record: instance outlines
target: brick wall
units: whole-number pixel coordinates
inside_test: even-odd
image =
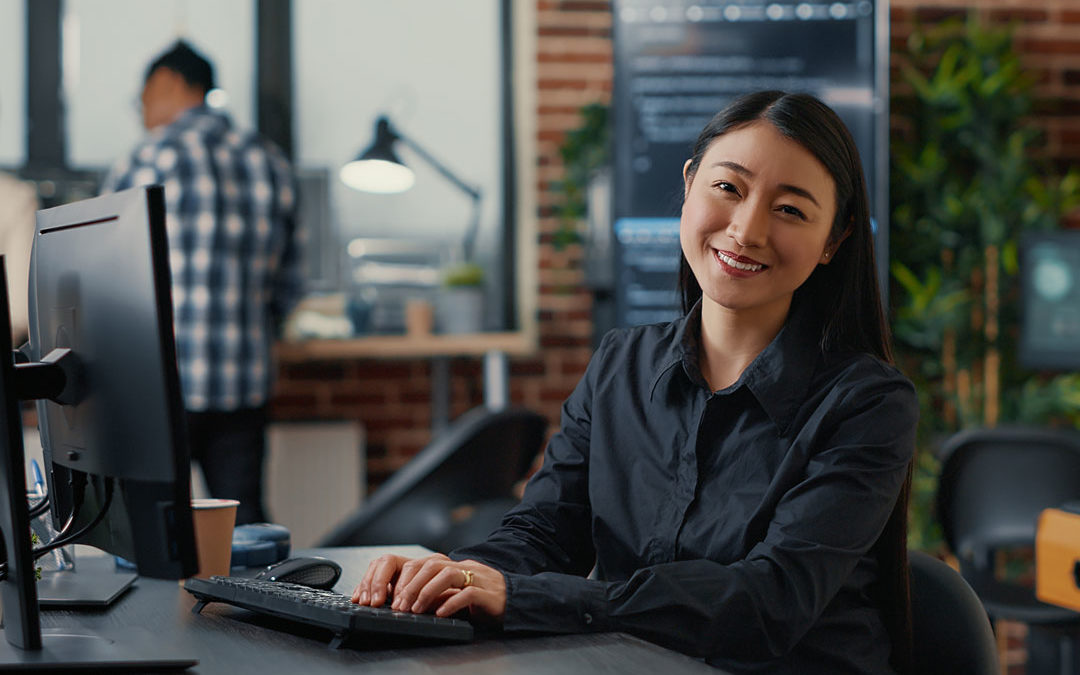
[[[583,372],[591,352],[591,298],[583,286],[582,251],[578,245],[556,250],[551,239],[559,224],[552,211],[560,196],[550,186],[563,175],[557,149],[566,131],[580,125],[578,110],[587,103],[609,101],[612,79],[610,6],[606,0],[535,0],[537,23],[537,80],[536,119],[539,289],[538,310],[540,352],[532,357],[511,359],[510,401],[538,410],[557,424],[560,405]],[[358,360],[283,366],[273,410],[278,419],[359,419],[368,433],[369,477],[377,484],[430,441],[430,367],[426,361],[380,361]],[[903,46],[915,21],[931,22],[975,8],[992,21],[1018,21],[1018,40],[1027,65],[1039,75],[1037,121],[1047,131],[1044,153],[1061,165],[1076,164],[1080,156],[1080,0],[965,0],[892,0],[891,5],[893,44]],[[479,362],[462,358],[451,363],[452,417],[482,402]]]

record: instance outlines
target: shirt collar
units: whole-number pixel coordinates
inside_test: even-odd
[[[772,341],[751,363],[736,382],[725,390],[730,392],[744,386],[751,392],[782,435],[791,422],[798,408],[805,399],[820,355],[819,338],[819,323],[813,315],[808,303],[795,302],[782,329]],[[700,371],[699,360],[701,313],[700,299],[686,315],[676,320],[674,334],[668,354],[652,383],[653,392],[661,379],[678,365],[686,378],[693,384],[705,388],[709,388]]]
[[[231,126],[231,121],[227,114],[221,111],[213,109],[204,104],[184,110],[170,125],[166,125],[171,129],[186,129],[200,123],[214,123],[222,125],[227,128]]]

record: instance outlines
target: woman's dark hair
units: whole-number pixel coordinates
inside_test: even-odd
[[[780,91],[763,91],[741,96],[713,117],[700,134],[694,146],[686,176],[692,181],[709,146],[718,137],[757,121],[769,122],[779,133],[803,146],[825,167],[835,183],[836,213],[828,241],[835,243],[848,231],[848,235],[834,252],[831,264],[818,266],[794,294],[793,304],[809,304],[821,321],[820,346],[823,351],[851,351],[869,353],[885,361],[892,362],[891,344],[878,286],[867,190],[858,150],[846,126],[832,109],[809,94],[791,94]],[[893,665],[902,672],[910,672],[911,633],[906,531],[911,469],[887,525],[874,547],[880,570],[879,600],[893,643]],[[684,313],[689,312],[703,294],[684,255],[680,257],[679,292]]]

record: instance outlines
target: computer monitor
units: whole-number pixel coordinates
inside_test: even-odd
[[[1080,231],[1061,230],[1026,234],[1022,237],[1020,246],[1021,326],[1019,346],[1019,359],[1022,366],[1035,369],[1070,371],[1080,368]]]
[[[143,576],[180,579],[194,574],[197,566],[190,503],[190,462],[176,361],[163,188],[152,185],[39,211],[29,273],[29,364],[0,358],[0,492],[0,522],[7,554],[7,575],[0,585],[7,645],[0,643],[0,664],[159,665],[136,640],[90,640],[60,635],[42,637],[30,546],[19,400],[38,399],[38,420],[49,490],[51,515],[58,529],[73,532],[100,521],[77,540],[133,561]],[[0,291],[0,353],[12,354],[5,282]]]

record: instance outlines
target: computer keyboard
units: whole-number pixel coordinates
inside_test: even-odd
[[[291,583],[236,577],[213,576],[208,579],[192,578],[185,581],[184,588],[198,600],[192,612],[199,613],[209,602],[222,602],[253,611],[331,630],[334,634],[329,647],[338,648],[353,633],[374,633],[410,636],[441,641],[467,642],[473,639],[473,626],[466,621],[447,617],[399,612],[384,607],[376,608],[354,604],[349,597],[332,591],[317,589]]]

